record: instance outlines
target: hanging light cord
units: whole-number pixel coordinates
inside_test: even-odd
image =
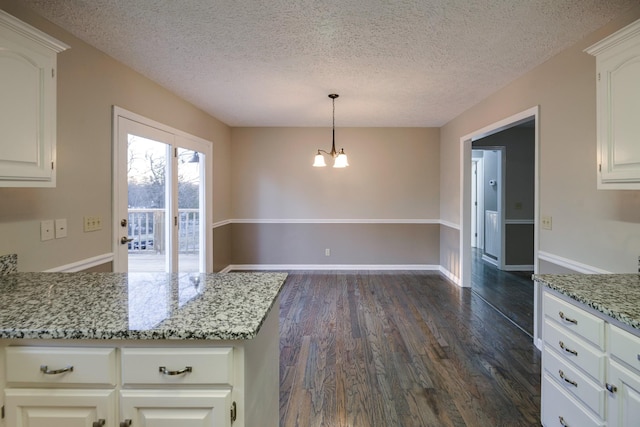
[[[332,149],[330,154],[334,157],[336,156],[337,152],[335,148],[335,97],[332,97],[333,112],[333,116],[332,127],[333,125],[332,132]]]

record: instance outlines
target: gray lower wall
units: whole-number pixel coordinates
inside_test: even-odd
[[[534,224],[506,224],[505,247],[505,265],[534,265]]]
[[[461,278],[460,263],[460,230],[446,225],[440,225],[440,263],[441,267],[456,277]]]
[[[113,272],[113,263],[111,262],[106,262],[108,263],[101,264],[82,271],[85,272],[98,273],[107,272]]]
[[[439,265],[440,224],[428,224],[308,223],[233,223],[231,229],[231,265],[253,265],[257,264],[272,265],[377,265]],[[326,248],[330,249],[330,256],[325,256]]]
[[[580,274],[579,272],[556,264],[545,260],[540,259],[538,264],[539,274]]]
[[[232,227],[230,223],[225,225],[214,228],[212,232],[213,234],[213,271],[218,272],[228,267],[231,263],[231,245],[232,237],[231,239]]]

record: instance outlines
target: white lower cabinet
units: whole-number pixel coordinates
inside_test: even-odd
[[[236,416],[236,405],[233,399],[233,386],[237,373],[234,369],[234,350],[231,346],[200,348],[119,348],[7,346],[2,353],[5,379],[4,395],[5,427],[14,427],[230,427]]]
[[[541,420],[543,427],[574,427],[636,427],[640,426],[640,332],[633,334],[613,324],[613,319],[586,309],[579,304],[545,289],[543,297],[543,311],[544,319],[543,334]]]
[[[115,390],[49,389],[5,389],[5,408],[6,426],[17,427],[103,427],[114,426],[113,418],[115,411]]]
[[[124,426],[167,427],[171,426],[192,427],[231,427],[232,417],[233,351],[231,347],[188,349],[179,348],[125,348],[121,349],[122,383],[123,388],[120,392],[120,411]]]
[[[126,426],[165,427],[173,426],[190,427],[221,427],[230,425],[231,390],[122,390],[121,395],[120,406],[121,418]]]
[[[637,427],[640,423],[640,375],[636,374],[613,361],[610,361],[608,375],[609,383],[613,390],[608,396],[609,414],[608,418],[610,427]]]
[[[542,424],[546,427],[604,427],[605,423],[591,414],[589,410],[582,405],[569,393],[565,390],[546,372],[542,375],[542,405],[543,409],[542,418]]]
[[[607,386],[608,392],[609,427],[635,427],[640,425],[640,338],[612,325],[609,333],[610,357],[608,365],[608,377]]]

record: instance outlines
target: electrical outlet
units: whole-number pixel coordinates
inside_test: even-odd
[[[331,252],[330,254],[330,250],[331,249],[327,248],[325,250],[325,256],[328,256],[326,257],[330,256]]]
[[[54,221],[52,220],[44,220],[40,222],[40,227],[41,241],[45,241],[49,240],[54,239]]]
[[[542,216],[541,219],[541,225],[542,229],[548,230],[552,230],[552,217],[550,216]]]
[[[88,232],[97,231],[102,229],[102,218],[99,216],[85,216],[84,219],[84,232]]]
[[[55,222],[55,238],[57,239],[67,237],[67,220],[65,219],[56,219]]]

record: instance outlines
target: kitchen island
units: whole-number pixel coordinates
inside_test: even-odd
[[[640,274],[608,274],[604,275],[534,275],[534,279],[542,290],[542,382],[541,419],[543,426],[594,426],[625,427],[637,426],[640,418]]]
[[[0,375],[6,426],[27,426],[51,420],[48,425],[145,426],[164,425],[169,418],[175,425],[202,426],[277,426],[279,406],[279,338],[278,334],[279,294],[286,277],[284,273],[175,274],[152,273],[15,273],[0,277],[0,357],[4,368]]]

